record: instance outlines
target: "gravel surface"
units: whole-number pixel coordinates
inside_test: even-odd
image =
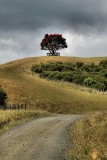
[[[9,132],[5,134],[0,137],[0,160],[67,160],[66,152],[69,142],[69,129],[70,125],[73,121],[79,117],[80,116],[74,115],[59,115],[54,117],[42,118],[37,120],[33,120],[33,121],[19,127],[17,127],[13,129]]]

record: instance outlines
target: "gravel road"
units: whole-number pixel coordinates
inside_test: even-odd
[[[15,128],[10,131],[11,132],[6,133],[0,137],[0,160],[67,160],[66,153],[67,148],[69,143],[69,129],[70,125],[73,121],[79,117],[80,116],[74,115],[59,115],[57,116],[51,117],[38,119]]]

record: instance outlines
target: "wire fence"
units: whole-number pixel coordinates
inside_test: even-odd
[[[26,101],[24,104],[20,104],[6,105],[0,105],[0,110],[27,110],[27,106]]]

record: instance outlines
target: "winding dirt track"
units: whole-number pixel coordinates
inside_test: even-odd
[[[33,120],[33,121],[19,127],[17,127],[5,134],[0,137],[0,160],[65,160],[67,159],[66,152],[69,142],[69,129],[70,125],[73,121],[79,117],[80,116],[72,115],[59,115],[54,117],[42,118],[37,120]]]

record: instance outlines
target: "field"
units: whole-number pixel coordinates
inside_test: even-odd
[[[17,104],[24,104],[26,100],[27,105],[27,109],[39,109],[46,110],[50,112],[59,113],[66,113],[79,114],[86,113],[90,111],[96,111],[107,110],[107,95],[97,92],[91,93],[89,93],[93,91],[88,91],[88,89],[83,87],[83,88],[79,87],[77,90],[77,86],[69,83],[59,82],[50,81],[45,79],[39,78],[39,76],[37,75],[32,75],[31,71],[31,67],[36,64],[49,62],[53,61],[72,62],[76,62],[81,61],[85,63],[91,63],[93,62],[97,64],[103,59],[107,59],[106,57],[98,58],[89,58],[57,57],[37,57],[33,58],[28,58],[15,61],[4,64],[0,66],[0,84],[2,85],[8,96],[8,102],[7,100],[8,105]]]
[[[41,78],[36,74],[32,74],[31,69],[32,66],[37,64],[57,61],[68,62],[83,62],[87,64],[93,63],[98,64],[102,60],[107,59],[107,57],[93,58],[86,58],[64,57],[31,57],[33,58],[28,58],[15,61],[0,65],[0,84],[6,92],[8,96],[7,105],[20,104],[24,104],[26,100],[27,107],[27,111],[22,110],[20,111],[0,111],[0,134],[1,134],[13,127],[33,119],[33,118],[37,118],[41,117],[50,116],[50,112],[54,113],[71,114],[88,114],[84,117],[79,120],[75,121],[71,127],[71,146],[69,150],[70,160],[100,160],[107,159],[107,126],[107,92],[103,93],[97,91],[93,89],[88,88],[75,85],[71,83],[64,82],[58,81],[50,81],[46,79]]]

